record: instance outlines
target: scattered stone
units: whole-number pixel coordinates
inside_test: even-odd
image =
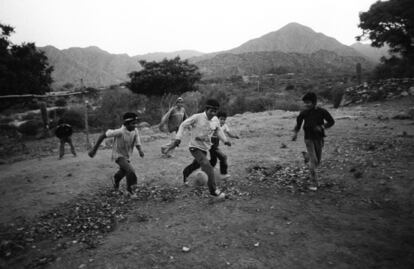
[[[414,78],[394,79],[379,80],[372,83],[365,83],[357,86],[351,87],[346,89],[343,100],[343,105],[356,104],[367,102],[374,101],[389,99],[394,99],[398,97],[402,98],[410,95],[414,95]]]

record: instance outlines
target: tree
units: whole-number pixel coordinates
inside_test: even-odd
[[[38,51],[34,43],[24,43],[21,45],[16,45],[12,44],[9,38],[14,31],[13,27],[6,25],[0,24],[0,95],[17,94],[43,94],[51,90],[50,85],[52,82],[51,74],[53,70],[53,67],[49,66],[47,57],[45,56],[44,52]]]
[[[139,61],[140,65],[144,68],[140,71],[132,72],[128,74],[131,80],[127,85],[127,87],[136,93],[151,96],[162,96],[168,94],[181,94],[188,91],[194,91],[197,89],[195,83],[201,79],[201,75],[196,65],[189,64],[187,60],[183,61],[178,57],[169,60],[167,58],[160,62],[148,62],[144,60]]]
[[[361,40],[364,36],[372,41],[372,46],[377,47],[381,47],[386,43],[388,44],[392,53],[397,53],[401,54],[403,58],[409,58],[412,60],[414,53],[414,6],[412,0],[391,0],[387,1],[378,1],[372,5],[368,11],[359,14],[360,19],[360,23],[358,26],[364,31],[361,35],[357,36],[357,40]]]

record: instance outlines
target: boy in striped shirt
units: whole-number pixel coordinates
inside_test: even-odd
[[[140,137],[138,130],[136,126],[138,118],[136,114],[131,112],[126,112],[123,117],[123,125],[118,129],[113,130],[109,129],[99,137],[94,147],[89,151],[88,155],[92,158],[94,157],[100,145],[105,138],[113,137],[114,139],[112,154],[111,159],[118,163],[119,169],[113,177],[113,186],[115,190],[119,190],[119,185],[122,178],[126,177],[127,193],[132,198],[138,198],[134,190],[137,183],[137,177],[134,169],[129,160],[133,152],[134,147],[136,147],[139,153],[140,157],[144,158],[144,152],[142,151]]]

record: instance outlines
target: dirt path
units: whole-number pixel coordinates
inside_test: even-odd
[[[116,166],[110,162],[110,150],[102,150],[91,160],[83,151],[76,159],[67,154],[64,160],[58,161],[55,156],[0,166],[0,223],[7,224],[14,223],[17,230],[22,218],[33,220],[31,224],[20,228],[25,234],[16,237],[25,241],[22,251],[5,243],[6,237],[2,238],[2,256],[0,268],[20,267],[81,268],[368,268],[411,268],[414,264],[413,192],[414,158],[414,121],[390,119],[395,115],[413,105],[413,99],[407,99],[336,110],[330,110],[336,119],[336,125],[328,132],[321,170],[321,176],[324,186],[316,192],[306,191],[306,175],[300,153],[304,148],[304,141],[291,142],[290,137],[296,113],[273,111],[254,114],[249,113],[230,118],[228,124],[243,137],[224,151],[229,155],[231,180],[220,182],[220,186],[231,194],[230,199],[218,204],[210,204],[205,190],[181,187],[181,170],[191,160],[184,140],[172,159],[160,158],[159,148],[167,139],[155,140],[144,144],[145,158],[140,160],[137,153],[132,162],[136,168],[145,198],[132,201],[107,194],[111,175],[115,172]],[[116,209],[107,230],[93,235],[93,242],[80,240],[79,232],[64,232],[58,237],[46,234],[36,237],[27,235],[40,234],[38,230],[27,232],[30,227],[44,227],[43,221],[61,220],[67,227],[69,220],[56,215],[53,219],[44,215],[46,211],[71,215],[74,210],[82,210],[84,204],[91,204],[103,212],[107,209]],[[52,226],[47,227],[57,233]]]

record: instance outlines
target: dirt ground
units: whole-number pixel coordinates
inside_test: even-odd
[[[337,109],[327,107],[336,120],[335,126],[327,132],[320,174],[322,185],[316,192],[307,190],[307,171],[300,152],[306,150],[302,137],[295,142],[289,141],[297,113],[277,111],[237,115],[228,119],[230,127],[241,136],[241,140],[233,140],[233,147],[221,146],[229,158],[230,180],[219,180],[219,187],[229,193],[229,199],[220,203],[212,203],[205,188],[183,187],[181,171],[191,160],[186,139],[176,151],[174,158],[161,158],[160,146],[168,141],[165,135],[145,133],[144,158],[140,158],[136,152],[132,162],[139,176],[139,199],[135,200],[113,193],[110,186],[110,177],[116,170],[116,165],[110,161],[111,149],[101,149],[93,160],[87,156],[80,139],[76,139],[78,155],[75,159],[68,152],[62,161],[57,159],[57,142],[52,139],[37,143],[46,143],[44,152],[39,145],[31,158],[10,156],[17,162],[0,164],[0,268],[284,268],[414,268],[414,122],[410,120],[399,120],[391,118],[414,105],[414,98],[402,99]],[[37,147],[35,141],[25,146]]]

